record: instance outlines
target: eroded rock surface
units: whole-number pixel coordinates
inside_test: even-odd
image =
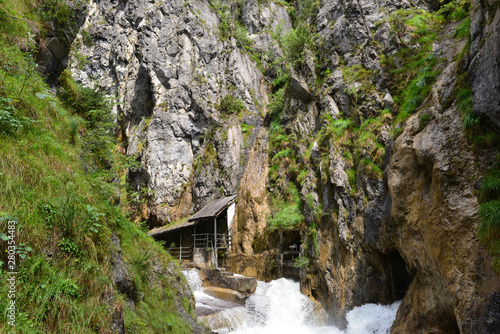
[[[92,45],[82,45],[78,52],[86,58],[85,63],[73,56],[72,73],[76,80],[90,86],[99,85],[118,97],[117,114],[121,115],[121,130],[128,155],[137,155],[145,167],[141,172],[130,175],[131,184],[151,189],[148,218],[159,223],[174,220],[224,194],[235,194],[244,172],[248,153],[266,112],[268,100],[268,87],[261,72],[245,52],[236,46],[237,42],[233,37],[221,42],[219,35],[219,18],[205,1],[186,2],[174,1],[153,4],[147,1],[137,0],[125,2],[95,2],[91,4],[89,14],[83,28],[95,41]],[[248,25],[257,27],[255,33],[276,23],[280,16],[287,20],[279,6],[273,4],[266,12],[268,19],[257,22],[255,15],[246,17]],[[243,102],[244,109],[228,115],[221,111],[220,102],[227,94]],[[255,133],[243,137],[240,124],[247,124]],[[259,38],[265,38],[269,33],[261,33]]]

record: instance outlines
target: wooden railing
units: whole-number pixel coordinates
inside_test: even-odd
[[[180,263],[183,259],[192,259],[193,257],[193,247],[168,247],[168,252],[173,256],[179,259]]]
[[[194,248],[204,248],[209,249],[213,248],[214,244],[214,233],[201,233],[199,234],[193,234],[194,244]],[[216,247],[219,249],[224,249],[228,248],[232,246],[232,233],[224,234],[219,234],[219,232],[216,236],[217,243]]]

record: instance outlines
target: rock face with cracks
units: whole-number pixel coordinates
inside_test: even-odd
[[[150,198],[147,218],[158,223],[174,220],[222,195],[235,194],[243,176],[248,153],[265,115],[269,89],[261,72],[247,54],[237,47],[237,41],[233,38],[219,40],[219,19],[206,1],[189,2],[175,1],[154,4],[147,1],[112,2],[95,2],[91,4],[87,20],[82,28],[95,40],[91,46],[83,45],[78,52],[88,59],[83,63],[73,56],[72,73],[76,80],[90,86],[99,85],[118,98],[116,111],[121,117],[120,129],[128,155],[136,155],[142,161],[144,168],[130,175],[131,181],[138,188],[148,188]],[[281,18],[289,22],[283,8],[274,5],[269,9],[268,20],[258,21],[252,16],[245,19],[249,26],[255,25],[262,29]],[[241,110],[224,110],[225,96],[231,96],[242,104]],[[241,124],[247,125],[246,130],[255,128],[255,132],[242,136]],[[267,34],[258,37],[265,41]]]

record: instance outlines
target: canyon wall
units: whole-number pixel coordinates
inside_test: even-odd
[[[403,298],[392,333],[494,333],[500,326],[500,279],[485,248],[478,242],[477,231],[479,226],[477,190],[482,173],[494,164],[497,147],[475,147],[465,134],[457,92],[470,86],[473,112],[487,119],[494,132],[499,130],[499,37],[500,8],[497,1],[473,1],[470,7],[470,42],[456,33],[466,18],[439,18],[424,13],[434,13],[441,4],[422,1],[297,1],[290,3],[250,0],[235,2],[233,6],[221,7],[224,2],[131,0],[127,1],[93,1],[77,40],[79,47],[70,59],[73,78],[86,85],[103,87],[110,96],[115,97],[120,137],[127,154],[137,157],[143,167],[128,172],[129,183],[146,202],[140,214],[153,227],[185,217],[219,196],[238,194],[237,227],[235,233],[235,256],[255,255],[257,266],[274,265],[263,259],[277,250],[276,239],[267,221],[287,208],[302,217],[299,227],[308,264],[301,271],[301,290],[321,302],[333,321],[343,325],[346,312],[363,303],[386,303]],[[299,28],[307,27],[315,43],[293,53],[293,36],[300,38]],[[410,90],[417,91],[414,106],[405,105]],[[407,59],[426,51],[415,68]],[[422,22],[410,21],[416,15]],[[468,12],[468,4],[459,3]],[[406,118],[400,116],[409,107]]]

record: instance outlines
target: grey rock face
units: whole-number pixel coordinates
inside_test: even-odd
[[[325,42],[323,48],[327,53],[334,49],[342,56],[353,51],[356,46],[363,45],[371,39],[369,38],[374,38],[387,47],[392,44],[397,44],[397,41],[390,39],[388,33],[388,27],[386,22],[387,14],[397,9],[421,6],[424,7],[425,3],[418,1],[395,1],[391,0],[379,1],[373,1],[367,0],[346,2],[337,0],[325,1],[319,11],[317,18],[318,24],[318,32]],[[373,37],[371,31],[377,31]]]
[[[214,10],[204,1],[189,2],[171,1],[154,4],[144,0],[134,0],[125,2],[95,2],[90,5],[89,15],[83,27],[95,41],[89,46],[83,44],[78,52],[86,57],[89,62],[79,63],[77,56],[72,58],[72,72],[76,80],[90,86],[99,85],[118,98],[115,112],[122,116],[122,126],[127,143],[127,154],[140,156],[145,168],[142,178],[153,195],[149,212],[162,221],[177,219],[170,213],[177,207],[186,187],[194,189],[186,210],[199,208],[210,200],[223,194],[234,194],[244,171],[245,155],[250,144],[243,139],[238,119],[252,126],[260,125],[268,102],[268,87],[261,72],[245,53],[238,48],[235,39],[220,41],[218,29],[219,20]],[[262,48],[270,44],[269,33],[261,30],[275,28],[281,19],[286,30],[291,26],[285,9],[271,2],[269,6],[257,6],[257,1],[247,1],[242,18],[255,40],[263,43]],[[223,96],[230,95],[243,102],[245,109],[240,115],[222,115],[218,104]]]
[[[113,282],[119,292],[124,294],[130,299],[134,301],[137,297],[137,289],[133,281],[129,278],[127,267],[122,258],[121,254],[121,250],[120,241],[117,235],[113,235],[111,239],[112,243],[114,249],[111,255],[111,261],[113,278]]]
[[[255,34],[264,30],[264,29],[269,27],[274,31],[278,25],[281,25],[283,31],[289,31],[292,27],[290,20],[285,8],[277,5],[273,2],[269,2],[268,4],[261,4],[256,0],[245,0],[242,11],[242,21],[250,34]]]
[[[500,7],[494,7],[487,5],[483,5],[478,1],[473,1],[473,9],[471,15],[471,36],[472,42],[470,54],[471,62],[469,72],[469,81],[472,88],[473,98],[473,110],[480,115],[484,116],[493,124],[497,131],[500,131]],[[485,24],[486,20],[491,21],[489,24]]]
[[[46,76],[48,84],[53,88],[57,85],[58,78],[62,72],[68,65],[68,57],[70,52],[70,48],[80,28],[84,22],[86,17],[86,6],[84,2],[76,1],[67,2],[68,8],[71,12],[70,20],[66,22],[51,21],[45,38],[40,37],[38,41],[38,52],[36,55],[36,61],[39,66],[39,70]]]

